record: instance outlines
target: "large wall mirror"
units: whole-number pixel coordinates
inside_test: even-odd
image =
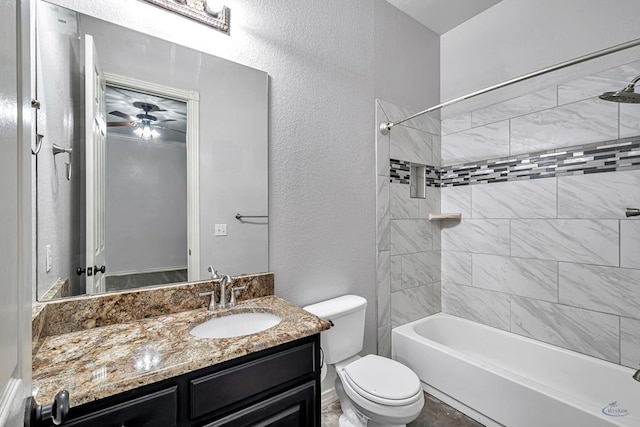
[[[212,264],[223,274],[268,272],[268,75],[263,72],[162,40],[43,1],[36,2],[36,97],[41,107],[37,110],[33,170],[35,296],[38,300],[98,293],[209,278],[207,267]]]

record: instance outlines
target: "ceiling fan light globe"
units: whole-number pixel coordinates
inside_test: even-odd
[[[152,131],[150,127],[151,126],[144,126],[142,130],[142,132],[141,137],[146,140],[148,140],[152,138]]]

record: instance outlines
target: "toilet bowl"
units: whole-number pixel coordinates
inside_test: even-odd
[[[318,316],[331,321],[334,326],[321,334],[321,345],[326,364],[335,366],[337,376],[335,386],[343,412],[340,418],[340,427],[349,427],[380,426],[391,427],[404,426],[418,417],[424,405],[424,397],[419,378],[412,370],[396,361],[376,355],[357,356],[357,353],[362,350],[364,334],[364,317],[366,306],[366,300],[360,296],[347,295],[304,307],[304,309]]]
[[[403,426],[417,418],[424,405],[424,397],[419,379],[415,373],[405,366],[393,360],[374,355],[369,355],[362,357],[357,356],[346,361],[335,365],[337,375],[336,382],[336,391],[341,403],[348,399],[360,422],[356,423],[341,421],[340,427],[357,425],[364,426]],[[350,418],[347,413],[346,420]]]

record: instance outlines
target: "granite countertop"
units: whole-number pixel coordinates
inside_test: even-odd
[[[55,393],[64,389],[69,390],[71,406],[76,406],[152,383],[183,374],[318,333],[329,328],[329,323],[276,296],[267,296],[243,301],[233,308],[212,312],[204,308],[45,337],[33,359],[33,383],[35,399],[41,403],[52,403]],[[213,317],[225,315],[231,312],[271,312],[284,319],[278,325],[257,334],[223,339],[198,338],[188,334],[191,328]]]

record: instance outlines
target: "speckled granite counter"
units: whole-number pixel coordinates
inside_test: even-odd
[[[71,406],[79,405],[165,379],[179,375],[318,333],[329,328],[329,323],[276,296],[268,296],[248,300],[231,309],[210,312],[205,309],[199,309],[45,337],[33,359],[33,381],[35,398],[42,403],[51,402],[56,392],[66,388],[70,393]],[[258,311],[275,313],[283,319],[277,326],[257,334],[225,339],[207,339],[194,337],[188,333],[192,327],[213,317],[235,312],[253,312]]]

